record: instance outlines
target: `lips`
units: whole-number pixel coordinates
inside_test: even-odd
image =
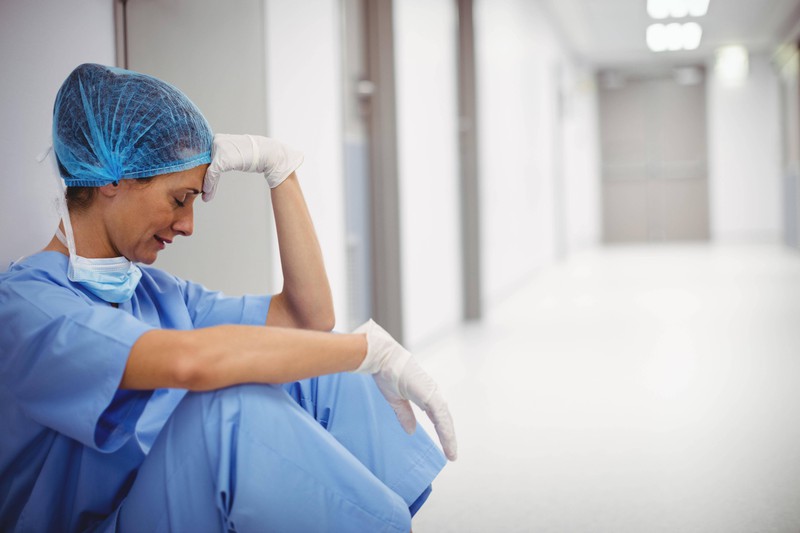
[[[160,249],[164,249],[166,245],[166,244],[170,244],[172,241],[168,239],[162,238],[158,235],[154,235],[154,238],[159,244]]]

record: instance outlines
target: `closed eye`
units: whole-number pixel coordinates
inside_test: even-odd
[[[193,189],[187,189],[188,192],[183,193],[182,196],[173,196],[173,200],[177,208],[182,208],[186,206],[188,200],[193,200],[196,196],[200,194],[200,191]]]

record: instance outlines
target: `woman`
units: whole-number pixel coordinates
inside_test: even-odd
[[[54,110],[54,151],[67,189],[58,233],[43,251],[19,261],[0,277],[0,419],[4,434],[0,447],[0,529],[4,531],[409,531],[411,517],[430,493],[430,483],[446,461],[438,449],[416,426],[409,399],[422,407],[433,421],[447,457],[455,460],[455,436],[447,407],[433,382],[409,354],[372,320],[350,334],[328,334],[334,323],[331,294],[313,226],[294,171],[303,158],[278,142],[263,137],[213,134],[199,110],[177,89],[159,80],[125,70],[86,64],[74,70],[59,90]],[[283,292],[274,296],[227,297],[149,266],[175,237],[193,234],[193,203],[198,195],[211,200],[221,174],[231,169],[265,173],[270,188],[284,277]]]

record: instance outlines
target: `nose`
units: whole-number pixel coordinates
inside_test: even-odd
[[[179,210],[180,214],[173,224],[172,229],[178,234],[185,236],[190,236],[193,232],[193,208],[191,204],[187,204],[184,209]]]

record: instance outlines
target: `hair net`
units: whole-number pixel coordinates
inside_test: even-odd
[[[196,106],[178,89],[156,78],[122,69],[93,64],[83,64],[76,68],[63,83],[56,97],[53,122],[53,146],[58,159],[59,171],[67,186],[100,186],[128,178],[140,178],[180,171],[211,162],[212,132],[205,118]]]

